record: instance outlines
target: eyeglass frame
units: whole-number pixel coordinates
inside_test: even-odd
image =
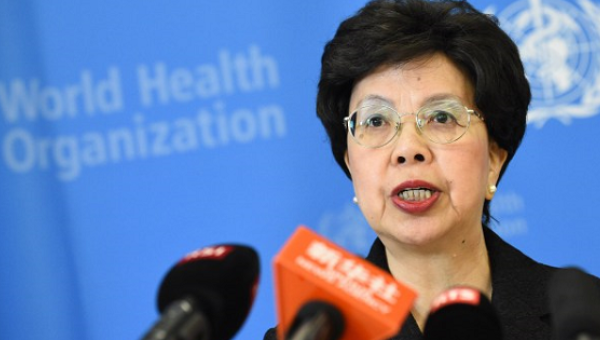
[[[349,115],[344,118],[344,127],[350,134],[357,144],[367,148],[375,149],[383,147],[390,143],[398,136],[401,131],[402,123],[402,117],[413,115],[415,116],[415,124],[417,127],[418,132],[432,142],[438,144],[450,144],[457,141],[464,136],[470,127],[471,123],[471,116],[473,115],[480,119],[483,123],[485,120],[483,115],[476,110],[468,108],[467,106],[461,105],[466,111],[468,115],[468,124],[463,133],[454,139],[445,143],[436,141],[427,136],[427,134],[423,132],[421,124],[419,124],[418,114],[425,106],[423,106],[415,112],[409,113],[400,113],[393,108],[385,105],[366,105],[358,108]],[[350,118],[360,110],[368,107],[378,107],[388,109],[395,113],[399,117],[399,122],[396,122],[395,132],[391,138],[383,144],[378,146],[368,146],[361,143],[350,130]]]

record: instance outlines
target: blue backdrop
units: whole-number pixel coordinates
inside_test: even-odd
[[[322,49],[341,21],[365,4],[357,0],[290,2],[272,0],[215,2],[197,1],[146,1],[0,0],[0,262],[0,326],[2,338],[64,340],[138,339],[156,319],[155,294],[162,277],[174,262],[191,250],[216,243],[235,242],[253,245],[261,255],[262,274],[258,296],[250,316],[236,339],[260,339],[266,329],[276,324],[271,260],[299,224],[305,224],[348,249],[364,255],[374,237],[352,201],[352,186],[331,157],[326,136],[316,117],[314,106]],[[474,1],[477,8],[497,15],[521,49],[535,95],[525,141],[500,185],[491,210],[499,221],[495,228],[504,238],[534,258],[553,265],[577,265],[600,276],[596,250],[600,235],[598,220],[600,152],[595,147],[600,121],[600,1],[522,0],[500,2]]]

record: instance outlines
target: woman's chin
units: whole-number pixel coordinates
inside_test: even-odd
[[[404,228],[401,230],[393,230],[390,232],[386,232],[378,233],[386,245],[387,246],[398,247],[408,249],[420,250],[435,249],[443,245],[447,231],[442,228],[430,226],[422,226],[417,228]],[[389,242],[393,243],[388,245]]]

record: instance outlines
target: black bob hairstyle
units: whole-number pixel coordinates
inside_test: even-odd
[[[500,173],[501,177],[520,144],[525,132],[527,111],[531,98],[531,92],[517,46],[500,27],[496,18],[480,12],[465,1],[441,0],[437,1],[417,0],[376,0],[368,3],[353,16],[342,22],[333,39],[326,44],[322,58],[322,65],[317,98],[317,114],[325,128],[329,137],[334,158],[349,178],[350,174],[344,160],[347,144],[347,133],[342,120],[348,115],[350,97],[354,84],[380,67],[386,65],[398,65],[437,53],[441,53],[450,59],[473,84],[476,105],[484,117],[486,128],[491,140],[507,152],[507,159]],[[482,221],[486,225],[490,222],[489,203],[486,199],[484,204]]]

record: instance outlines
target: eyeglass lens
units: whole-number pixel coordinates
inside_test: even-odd
[[[444,144],[453,142],[460,138],[467,130],[470,124],[470,115],[468,110],[460,103],[454,100],[440,100],[429,104],[419,109],[416,115],[416,124],[421,133],[431,141]],[[390,142],[398,133],[402,125],[401,118],[413,114],[398,114],[394,109],[384,106],[366,106],[360,108],[349,117],[348,124],[349,131],[358,143],[364,146],[375,148],[383,146]]]

